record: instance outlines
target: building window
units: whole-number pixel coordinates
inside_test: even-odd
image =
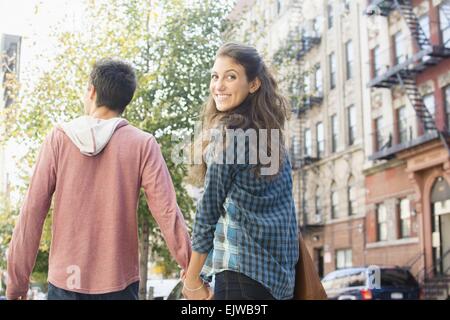
[[[336,57],[334,52],[329,55],[330,79],[330,90],[334,89],[336,85]]]
[[[350,40],[348,41],[347,41],[345,45],[346,59],[346,79],[348,80],[352,78],[353,76],[353,63],[354,65],[353,56],[353,48],[352,41]]]
[[[312,143],[311,130],[309,129],[305,129],[304,134],[304,150],[305,156],[309,156],[310,157],[312,153]]]
[[[355,214],[357,213],[357,209],[356,204],[357,206],[356,199],[357,201],[356,192],[355,180],[352,175],[349,179],[348,184],[348,208],[348,212],[350,216]]]
[[[345,0],[343,1],[344,3],[344,8],[346,12],[349,12],[350,10],[350,0]]]
[[[3,75],[0,79],[0,88],[3,92],[3,101],[0,101],[0,109],[10,107],[14,102],[14,95],[12,91],[12,86],[11,79],[19,79],[20,69],[21,37],[10,35],[2,35],[0,31],[0,75]]]
[[[316,126],[317,147],[317,155],[319,158],[324,156],[324,130],[323,123],[321,122],[319,122]]]
[[[399,64],[405,61],[406,60],[405,49],[405,45],[402,33],[399,30],[394,36],[394,53],[395,55],[394,64]]]
[[[336,269],[340,269],[352,267],[352,250],[350,249],[339,249],[341,250],[336,250]]]
[[[420,120],[424,122],[434,123],[435,115],[435,108],[436,110],[435,102],[434,93],[429,93],[431,94],[424,95],[422,98],[425,106],[431,116],[431,119],[426,119],[428,118],[422,119]],[[431,129],[427,130],[430,131]]]
[[[337,187],[335,182],[333,182],[331,188],[331,216],[333,219],[338,218],[338,196],[338,192]]]
[[[381,117],[376,118],[375,121],[375,151],[379,151],[382,147],[384,143],[383,138],[383,132],[384,128],[383,121],[383,117],[379,116]]]
[[[322,81],[322,74],[320,65],[319,64],[316,68],[315,73],[315,89],[316,93],[318,96],[322,96],[323,92]]]
[[[431,41],[430,38],[430,23],[428,14],[424,14],[426,15],[423,15],[418,19],[420,27],[423,31],[425,35],[429,42]],[[422,49],[426,47],[428,46],[422,46]]]
[[[316,217],[322,216],[322,210],[321,199],[321,195],[320,188],[318,187],[316,188],[315,199],[314,197],[315,203],[315,213]]]
[[[319,17],[315,17],[312,22],[312,25],[315,37],[316,36],[320,36],[322,32],[322,19],[319,15]]]
[[[339,131],[338,123],[337,114],[335,114],[331,116],[331,136],[332,134],[331,141],[331,151],[332,153],[336,152],[338,143],[338,129]]]
[[[434,120],[435,114],[435,103],[434,94],[432,93],[428,94],[423,96],[423,101],[426,107],[433,118]]]
[[[412,223],[411,222],[411,218],[410,201],[407,199],[402,199],[400,202],[400,237],[402,238],[406,238],[411,237],[411,232],[412,228],[411,227]]]
[[[380,75],[381,73],[381,65],[380,48],[378,44],[377,46],[372,49],[372,56],[373,62],[372,67],[373,77],[376,77]]]
[[[450,85],[449,85],[444,88],[444,95],[445,103],[444,101],[445,106],[447,122],[447,131],[450,131]]]
[[[328,28],[329,29],[331,29],[333,27],[334,19],[333,6],[330,4],[327,5]]]
[[[292,144],[293,155],[297,160],[300,155],[301,148],[300,141],[299,137],[296,134],[294,137],[293,135]]]
[[[310,95],[311,91],[311,86],[309,73],[307,71],[304,75],[303,82],[304,80],[303,86],[304,84],[304,92],[306,95]]]
[[[403,106],[397,109],[397,118],[398,124],[397,128],[398,132],[398,141],[399,143],[403,143],[407,141],[408,139],[406,112],[406,108],[407,107]]]
[[[348,133],[348,145],[350,146],[354,144],[356,135],[356,110],[354,105],[352,105],[347,108]]]
[[[450,12],[450,1],[444,1],[440,4],[439,9],[439,16],[440,28],[442,43],[445,47],[450,47],[450,16],[445,12]]]
[[[387,239],[387,230],[388,232],[387,225],[387,215],[386,208],[384,204],[379,204],[377,207],[377,241],[386,241]]]

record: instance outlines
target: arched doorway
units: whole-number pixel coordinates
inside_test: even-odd
[[[436,275],[446,274],[450,273],[450,186],[443,177],[438,177],[435,182],[431,190],[431,220],[432,244],[433,268]]]

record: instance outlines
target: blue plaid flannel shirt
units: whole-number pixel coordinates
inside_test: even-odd
[[[207,157],[207,170],[205,178],[204,193],[198,203],[192,237],[192,246],[194,251],[208,254],[201,276],[210,281],[213,275],[225,270],[229,270],[242,273],[264,285],[276,299],[292,299],[295,282],[295,268],[298,258],[298,230],[292,191],[292,184],[291,165],[287,156],[281,164],[280,172],[275,179],[271,180],[264,178],[258,177],[251,171],[252,165],[244,164],[219,164],[211,160],[211,156]],[[248,155],[248,144],[246,150]]]

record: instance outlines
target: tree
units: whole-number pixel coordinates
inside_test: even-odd
[[[25,167],[30,168],[34,162],[38,148],[43,139],[56,123],[74,118],[82,113],[81,96],[87,84],[88,73],[94,61],[103,57],[119,57],[128,61],[135,66],[138,78],[138,87],[133,100],[124,115],[131,124],[155,135],[159,143],[173,180],[179,205],[189,225],[195,207],[184,186],[185,164],[176,165],[170,157],[175,144],[171,136],[180,136],[192,133],[194,120],[208,92],[209,72],[216,51],[221,41],[221,33],[226,23],[224,19],[231,6],[215,1],[162,0],[158,1],[119,0],[107,1],[96,1],[90,0],[86,2],[88,15],[84,24],[88,27],[82,32],[66,32],[57,34],[60,46],[58,54],[49,70],[45,70],[35,88],[25,93],[23,101],[15,108],[7,109],[7,135],[30,147]],[[165,276],[172,275],[178,270],[176,264],[172,261],[155,222],[149,213],[144,197],[141,192],[138,209],[141,259],[140,264],[141,270],[146,271],[148,253],[164,267]],[[141,298],[145,298],[146,276],[141,274]],[[48,244],[44,241],[41,247],[42,253]]]

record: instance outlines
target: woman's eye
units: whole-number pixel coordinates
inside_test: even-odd
[[[229,74],[228,79],[233,80],[237,79],[236,78],[236,76],[234,75],[230,75]]]
[[[218,76],[216,75],[211,75],[211,79],[216,80],[218,79]]]

